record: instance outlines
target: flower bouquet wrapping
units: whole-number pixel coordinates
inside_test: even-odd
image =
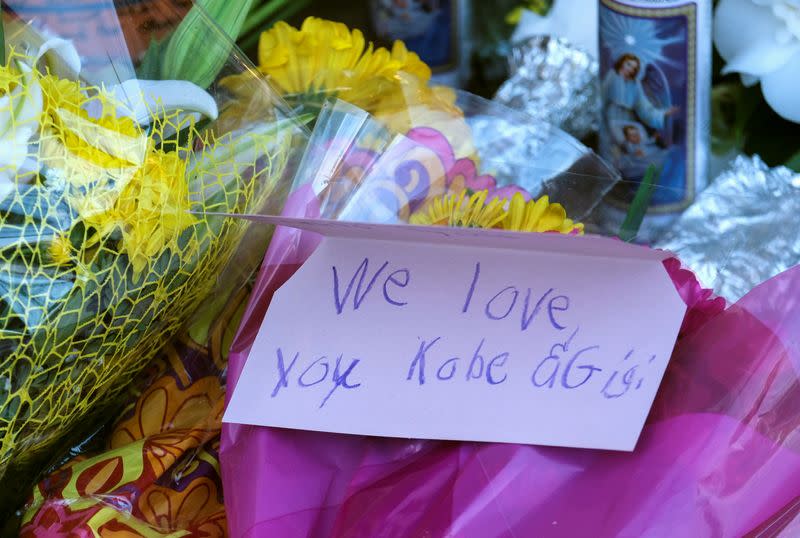
[[[213,296],[223,303],[257,262],[248,249],[258,248],[246,222],[207,214],[259,209],[280,195],[276,188],[303,142],[303,130],[264,83],[246,97],[233,94],[218,83],[221,78],[252,73],[246,61],[202,10],[192,8],[170,36],[158,69],[153,69],[153,59],[129,56],[123,29],[110,36],[106,65],[83,66],[74,41],[61,36],[56,23],[27,18],[26,2],[12,2],[4,19],[6,46],[0,73],[0,378],[0,483],[4,484],[0,507],[12,511],[25,492],[18,485],[32,480],[65,444],[88,433],[102,413],[124,401],[124,391],[166,342]],[[198,34],[206,36],[204,62],[185,62]],[[234,107],[246,107],[253,113],[246,117],[229,112]]]
[[[797,339],[800,278],[797,267],[767,281],[733,306],[704,289],[677,258],[668,258],[663,266],[687,308],[674,352],[636,449],[630,453],[510,444],[395,439],[226,424],[222,428],[221,457],[229,528],[236,537],[276,534],[319,536],[663,536],[675,533],[702,536],[725,536],[764,532],[791,536],[796,526],[800,456],[796,440],[800,355]],[[480,149],[500,141],[472,138],[476,158],[458,157],[444,134],[423,123],[399,136],[361,110],[339,103],[323,108],[282,215],[363,222],[487,228],[578,235],[588,232],[635,237],[629,230],[606,230],[597,218],[597,206],[616,178],[586,152],[565,168],[539,166],[557,152],[544,150],[542,159],[519,162],[515,169],[528,171],[515,182],[498,181],[505,168]],[[278,227],[231,351],[229,389],[236,385],[272,295],[308,258],[321,239],[315,234]],[[470,115],[468,106],[462,104],[469,136],[475,136],[488,114]],[[480,171],[494,168],[498,178]],[[509,117],[498,112],[496,123]]]
[[[493,158],[491,150],[482,155],[483,143],[477,139],[470,141],[476,156],[459,158],[448,137],[434,127],[422,124],[400,134],[357,107],[338,100],[322,107],[282,216],[361,222],[465,227],[579,235],[596,228],[596,208],[618,179],[603,162],[568,136],[544,125],[539,157],[519,163],[516,169],[527,174],[516,182],[480,172],[493,167],[507,176],[512,167]],[[267,475],[289,463],[282,449],[272,450],[284,441],[296,446],[287,481],[303,482],[307,472],[311,481],[340,480],[335,490],[345,492],[350,476],[335,477],[336,472],[316,474],[325,459],[306,452],[305,438],[313,433],[224,424],[221,457],[230,531],[235,536],[274,532],[312,532],[312,528],[336,514],[335,504],[328,506],[306,482],[303,495],[297,489],[296,504],[284,513],[275,501]],[[227,386],[234,387],[273,293],[303,264],[321,240],[316,234],[278,227],[265,259],[250,302],[233,345]],[[489,120],[496,125],[513,124],[514,113],[464,94],[458,101],[460,119],[468,128],[461,136],[472,136]],[[340,443],[393,443],[385,440],[319,434],[327,452]],[[288,513],[298,514],[308,507],[309,527]],[[318,534],[326,535],[332,528],[322,525]],[[374,528],[363,532],[369,536]]]

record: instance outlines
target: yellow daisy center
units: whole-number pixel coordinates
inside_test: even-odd
[[[481,228],[487,229],[492,228],[514,231],[539,232],[556,232],[566,234],[584,234],[584,225],[568,218],[562,204],[550,203],[547,196],[526,202],[523,196],[517,192],[510,201],[495,197],[487,201],[489,191],[483,190],[466,197],[467,191],[435,198],[420,210],[411,215],[410,224],[425,225]]]

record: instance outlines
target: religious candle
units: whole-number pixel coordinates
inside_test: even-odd
[[[653,239],[666,229],[706,185],[709,144],[711,68],[711,0],[600,0],[599,14],[600,66],[602,105],[600,132],[600,154],[621,173],[622,179],[609,197],[606,224],[613,228],[622,222],[649,167],[655,166],[655,187],[639,238],[645,240]]]
[[[431,67],[436,83],[459,87],[467,81],[469,64],[470,44],[471,39],[468,31],[471,1],[465,0],[369,0],[370,12],[374,31],[381,42],[389,47],[394,40],[402,40],[410,50],[418,54],[422,60]]]

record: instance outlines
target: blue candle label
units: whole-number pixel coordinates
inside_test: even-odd
[[[700,72],[708,67],[702,60],[698,36],[699,8],[695,2],[641,2],[630,4],[607,0],[600,0],[600,69],[603,101],[600,143],[600,154],[620,171],[625,181],[619,184],[612,195],[612,204],[624,206],[630,203],[649,166],[654,164],[658,168],[657,185],[651,203],[651,213],[672,213],[685,209],[692,201],[705,180],[705,142],[703,132],[708,129],[706,100],[705,77]]]

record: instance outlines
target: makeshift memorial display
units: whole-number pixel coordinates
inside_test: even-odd
[[[740,157],[709,186],[658,243],[659,247],[681,253],[681,260],[696,273],[699,280],[730,301],[739,300],[758,284],[800,263],[800,224],[795,217],[800,209],[800,174],[783,167],[770,169],[758,157]]]
[[[608,219],[612,222],[622,222],[636,190],[630,186],[642,181],[649,165],[657,166],[657,184],[662,188],[652,197],[650,212],[643,225],[646,237],[655,238],[692,202],[707,182],[710,121],[711,57],[710,26],[711,2],[707,0],[665,3],[646,0],[630,1],[601,0],[599,13],[600,55],[600,75],[602,82],[602,109],[599,144],[601,156],[614,165],[628,182],[616,189],[609,200]]]
[[[43,27],[40,20],[21,20],[11,8],[5,18],[6,59],[0,68],[0,123],[3,138],[0,173],[0,325],[3,352],[0,369],[8,382],[0,388],[0,454],[1,512],[14,510],[27,492],[25,488],[66,445],[84,437],[108,409],[121,405],[126,387],[207,298],[228,296],[255,267],[255,259],[243,265],[238,255],[250,248],[247,223],[205,213],[257,210],[273,200],[274,190],[304,138],[302,129],[262,86],[258,100],[230,95],[214,82],[218,76],[248,73],[247,63],[201,11],[189,10],[192,32],[205,31],[209,46],[202,87],[185,79],[106,78],[94,70],[86,80],[74,44],[58,37],[58,26]],[[213,121],[230,106],[251,107],[258,116],[220,125]],[[134,73],[139,59],[121,56],[118,48],[107,53],[116,66],[126,62]]]

